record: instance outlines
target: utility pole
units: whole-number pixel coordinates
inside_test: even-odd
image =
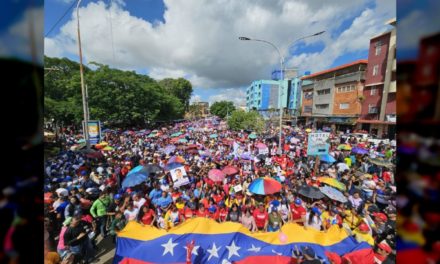
[[[82,98],[83,104],[84,120],[83,133],[86,144],[87,151],[90,151],[90,143],[88,131],[89,131],[88,127],[89,117],[87,99],[87,93],[84,81],[83,67],[82,52],[81,42],[80,31],[79,10],[79,6],[82,0],[78,0],[77,7],[77,24],[78,46],[79,50],[80,66],[80,72],[81,84]]]

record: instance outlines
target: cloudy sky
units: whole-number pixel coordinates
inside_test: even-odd
[[[310,71],[314,72],[366,57],[370,37],[390,29],[383,23],[391,18],[396,17],[396,7],[394,1],[374,0],[286,0],[282,1],[250,0],[108,0],[83,0],[80,10],[81,18],[81,35],[84,55],[86,62],[95,61],[123,69],[135,70],[159,80],[168,77],[183,77],[191,81],[195,89],[192,100],[199,100],[212,102],[225,99],[231,100],[239,105],[244,103],[245,87],[254,80],[270,78],[272,70],[278,67],[279,60],[278,55],[272,47],[263,43],[238,40],[239,35],[271,41],[280,48],[288,67],[297,67],[302,71]],[[49,35],[48,31],[71,5],[73,0],[45,0],[45,21],[44,54],[51,57],[67,57],[77,61],[76,14],[72,8],[68,14]],[[292,44],[297,38],[324,30],[325,34]]]

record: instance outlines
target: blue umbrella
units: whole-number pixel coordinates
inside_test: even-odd
[[[183,164],[175,162],[171,163],[170,163],[165,166],[165,169],[168,170],[172,170],[183,166]]]
[[[212,138],[216,138],[219,136],[216,134],[212,134],[208,137]]]
[[[336,162],[336,159],[330,155],[329,154],[325,154],[320,156],[320,160],[323,162],[332,163]]]
[[[244,153],[241,155],[241,159],[248,160],[250,160],[252,158],[250,154],[248,153]]]
[[[141,174],[135,173],[130,175],[127,175],[127,176],[122,183],[122,188],[126,188],[135,186],[142,183],[143,182],[147,179],[147,176]]]
[[[181,138],[181,140],[180,138],[178,142],[181,143],[186,143],[189,141],[187,139],[183,138]]]
[[[256,139],[257,137],[257,135],[253,133],[249,135],[249,138],[252,139]]]
[[[139,165],[130,171],[127,175],[122,184],[122,188],[125,188],[135,186],[145,181],[148,177],[149,173],[146,167]]]
[[[347,198],[338,190],[334,188],[328,186],[324,186],[319,188],[322,193],[328,197],[333,200],[339,201],[339,202],[343,203],[347,202]]]
[[[351,149],[352,153],[358,154],[362,155],[367,154],[370,152],[366,149],[358,147],[355,147]]]

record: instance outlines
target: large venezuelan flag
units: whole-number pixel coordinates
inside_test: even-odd
[[[295,224],[287,224],[283,226],[281,232],[263,233],[252,233],[240,224],[229,222],[220,224],[212,220],[204,218],[194,218],[168,231],[146,226],[144,227],[135,222],[129,222],[125,228],[118,235],[116,253],[113,263],[128,264],[167,263],[185,263],[186,257],[186,245],[194,239],[195,245],[192,254],[192,263],[265,263],[269,261],[273,264],[290,263],[294,247],[311,246],[320,258],[326,259],[324,251],[330,251],[342,255],[355,251],[371,248],[367,243],[360,244],[343,230],[336,226],[329,229],[326,233],[311,229],[307,229]]]

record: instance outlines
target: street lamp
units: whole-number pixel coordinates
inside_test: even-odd
[[[268,44],[274,48],[275,48],[279,56],[280,60],[280,71],[279,92],[279,97],[280,119],[280,124],[279,139],[278,150],[278,154],[282,154],[282,118],[283,114],[282,97],[282,84],[284,80],[284,62],[285,60],[281,53],[279,48],[274,44],[268,41],[259,39],[255,39],[247,37],[240,36],[238,40],[249,41],[255,41],[262,42]],[[320,31],[322,32],[318,32],[311,35],[304,36],[293,41],[289,46],[290,47],[291,46],[296,42],[303,39],[323,34],[326,31]]]
[[[80,66],[80,74],[81,82],[82,100],[83,104],[84,120],[83,133],[85,138],[87,151],[90,151],[90,143],[88,131],[88,125],[89,117],[87,100],[88,100],[85,89],[84,80],[83,70],[82,51],[81,44],[80,31],[79,10],[79,6],[82,0],[78,0],[77,7],[77,24],[78,46],[79,50]]]

